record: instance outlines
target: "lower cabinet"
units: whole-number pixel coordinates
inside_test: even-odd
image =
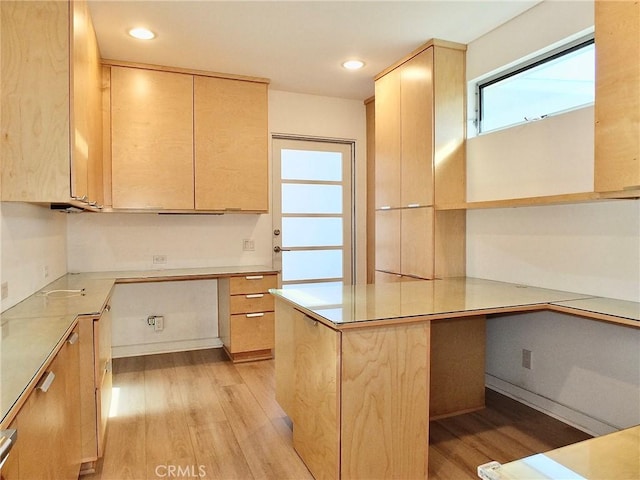
[[[272,358],[274,345],[274,301],[268,290],[272,288],[277,288],[277,277],[274,273],[266,275],[250,275],[219,278],[218,283],[219,333],[225,350],[232,361],[237,362]]]
[[[80,437],[79,330],[77,326],[71,333],[51,363],[41,377],[35,389],[29,396],[19,411],[14,423],[15,427],[18,431],[18,439],[10,454],[8,468],[2,470],[2,478],[8,480],[20,479],[27,480],[40,479],[69,480],[78,478],[81,461]]]
[[[112,385],[111,330],[111,317],[110,306],[107,306],[100,316],[88,316],[79,318],[79,325],[81,337],[80,351],[81,405],[80,411],[81,419],[82,459],[82,473],[91,473],[95,467],[95,463],[103,454],[106,427],[111,399]]]
[[[364,478],[426,478],[428,446],[430,323],[426,322],[368,328],[353,328],[337,331],[309,317],[282,301],[276,301],[276,399],[293,422],[293,445],[315,478],[331,479]]]
[[[0,480],[12,480],[19,479],[19,446],[16,440],[16,443],[12,447],[8,456],[5,461],[0,467]],[[17,425],[15,421],[9,426],[9,429],[17,430]]]

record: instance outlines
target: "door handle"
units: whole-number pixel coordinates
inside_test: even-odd
[[[276,253],[280,253],[282,251],[291,251],[291,249],[283,248],[282,248],[279,246],[275,246],[273,249],[274,252]]]

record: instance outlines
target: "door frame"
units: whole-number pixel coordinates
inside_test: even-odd
[[[356,268],[356,256],[354,250],[356,243],[356,160],[355,149],[356,141],[348,139],[272,133],[271,138],[272,176],[271,186],[272,194],[272,262],[273,268],[279,271],[279,286],[282,287],[282,255],[273,251],[273,248],[281,243],[281,239],[273,234],[274,230],[282,228],[281,223],[282,214],[281,209],[280,166],[276,160],[275,149],[275,140],[308,142],[347,145],[349,149],[348,167],[349,171],[348,178],[343,178],[343,184],[348,184],[349,194],[343,198],[348,198],[349,202],[348,209],[344,209],[343,214],[349,228],[349,238],[343,238],[344,255],[343,260],[343,273],[346,284],[355,284]]]

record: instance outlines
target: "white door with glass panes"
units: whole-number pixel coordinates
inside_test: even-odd
[[[282,288],[300,288],[324,285],[339,286],[352,283],[352,178],[353,144],[348,142],[322,141],[273,137],[273,229],[274,267],[281,270]]]

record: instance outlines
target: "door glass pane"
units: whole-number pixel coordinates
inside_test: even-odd
[[[282,252],[282,278],[283,282],[289,281],[314,279],[333,278],[341,278],[343,275],[342,250],[314,250],[312,251],[298,251]]]
[[[328,298],[330,304],[341,304],[343,297],[343,289],[344,285],[343,282],[319,282],[315,283],[288,284],[281,287],[284,289],[309,290],[310,294],[313,295],[313,291],[317,289],[322,289],[322,303],[318,305],[323,305],[329,303],[324,299]]]
[[[337,181],[342,181],[342,156],[340,152],[330,152],[295,150],[289,150],[283,149],[281,152],[281,179],[298,180]]]
[[[293,213],[321,213],[338,214],[342,213],[342,185],[336,185],[296,184],[282,184],[282,214]]]
[[[342,218],[284,217],[282,220],[282,247],[298,246],[302,247],[315,246],[341,246],[343,242],[343,222]]]

